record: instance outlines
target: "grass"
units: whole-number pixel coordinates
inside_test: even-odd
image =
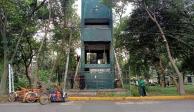
[[[186,94],[190,95],[194,95],[194,85],[187,85],[185,86]]]
[[[159,86],[149,86],[147,90],[148,95],[151,96],[178,96],[179,95],[177,91],[175,86],[171,86],[169,87],[163,88]],[[187,95],[194,95],[194,85],[185,85],[186,96]]]
[[[149,96],[175,96],[179,95],[176,89],[176,87],[172,86],[164,88],[163,88],[159,86],[152,86],[148,87],[148,88],[147,92]]]

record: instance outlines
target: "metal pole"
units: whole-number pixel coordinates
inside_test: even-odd
[[[131,88],[130,81],[131,83],[130,78],[130,66],[129,64],[129,69],[128,74],[129,80],[128,78],[129,82],[129,90],[131,96]]]
[[[14,87],[14,75],[13,68],[11,66],[12,76],[12,92],[15,92]]]
[[[8,66],[9,78],[9,93],[11,93],[11,74],[10,67],[10,63]]]

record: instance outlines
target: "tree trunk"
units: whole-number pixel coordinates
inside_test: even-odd
[[[149,11],[145,3],[145,9],[148,14],[150,18],[157,26],[161,34],[162,39],[164,40],[166,49],[167,51],[168,57],[173,67],[176,72],[177,76],[178,74],[179,82],[179,94],[181,95],[185,95],[185,91],[184,87],[183,76],[176,65],[175,61],[172,56],[170,50],[169,45],[163,30],[157,20],[154,14]]]
[[[33,87],[32,86],[32,84],[31,77],[29,75],[28,70],[28,66],[25,66],[25,72],[27,79],[29,83],[29,88]]]
[[[164,87],[162,88],[166,87],[165,78],[165,73],[164,69],[161,58],[160,56],[159,66],[160,70],[160,83],[161,87]]]
[[[0,22],[1,28],[0,26],[1,35],[3,39],[3,43],[4,57],[4,64],[3,73],[1,78],[0,89],[0,95],[6,95],[7,91],[7,85],[8,69],[8,58],[7,60],[8,54],[8,48],[7,43],[8,43],[6,35],[6,28],[7,20],[7,16],[3,10],[4,9],[0,9],[0,14],[1,12],[0,17]]]
[[[119,79],[119,83],[120,83],[123,89],[124,86],[122,76],[122,72],[119,64],[115,50],[114,49],[114,54],[116,63],[117,75],[119,76],[117,76]]]
[[[161,81],[160,74],[158,70],[157,71],[157,78],[158,82],[157,82],[160,86],[161,82],[160,84]]]
[[[70,51],[71,46],[70,48],[71,44],[70,46],[71,42],[72,34],[72,30],[71,29],[70,35],[68,47],[67,56],[66,62],[65,73],[64,80],[64,84],[63,88],[65,92],[66,88],[66,84],[68,71],[69,65]]]
[[[177,81],[175,76],[173,75],[170,77],[172,78],[177,90],[177,92],[181,91],[179,89],[179,85]]]
[[[80,67],[80,57],[77,64],[76,71],[74,77],[74,82],[73,89],[78,89],[79,87],[79,81],[77,80],[78,76],[78,72]]]
[[[163,66],[161,62],[157,62],[155,65],[155,68],[157,72],[157,77],[158,83],[161,87],[165,87],[165,84],[164,81],[165,83],[164,79],[165,81],[164,77],[165,78]]]
[[[6,95],[7,93],[7,84],[8,70],[8,66],[7,53],[6,52],[7,50],[6,49],[8,48],[4,49],[4,64],[3,73],[1,78],[0,89],[0,95]]]

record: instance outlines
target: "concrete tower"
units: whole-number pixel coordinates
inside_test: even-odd
[[[110,89],[114,88],[114,79],[115,75],[114,70],[114,58],[113,54],[112,35],[113,22],[112,24],[112,9],[102,3],[102,0],[82,0],[82,6],[81,27],[81,40],[82,44],[81,49],[81,77],[83,78],[81,82],[85,83],[83,85],[82,83],[82,88],[91,89]]]

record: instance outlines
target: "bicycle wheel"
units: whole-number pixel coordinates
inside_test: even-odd
[[[16,99],[16,93],[14,92],[10,92],[12,93],[9,93],[8,101],[10,102],[14,102]]]
[[[41,105],[45,105],[49,103],[50,102],[49,95],[45,93],[44,93],[40,95],[39,102]]]
[[[37,96],[36,93],[32,92],[28,92],[30,93],[27,93],[25,97],[25,101],[28,103],[33,103],[37,100]]]

